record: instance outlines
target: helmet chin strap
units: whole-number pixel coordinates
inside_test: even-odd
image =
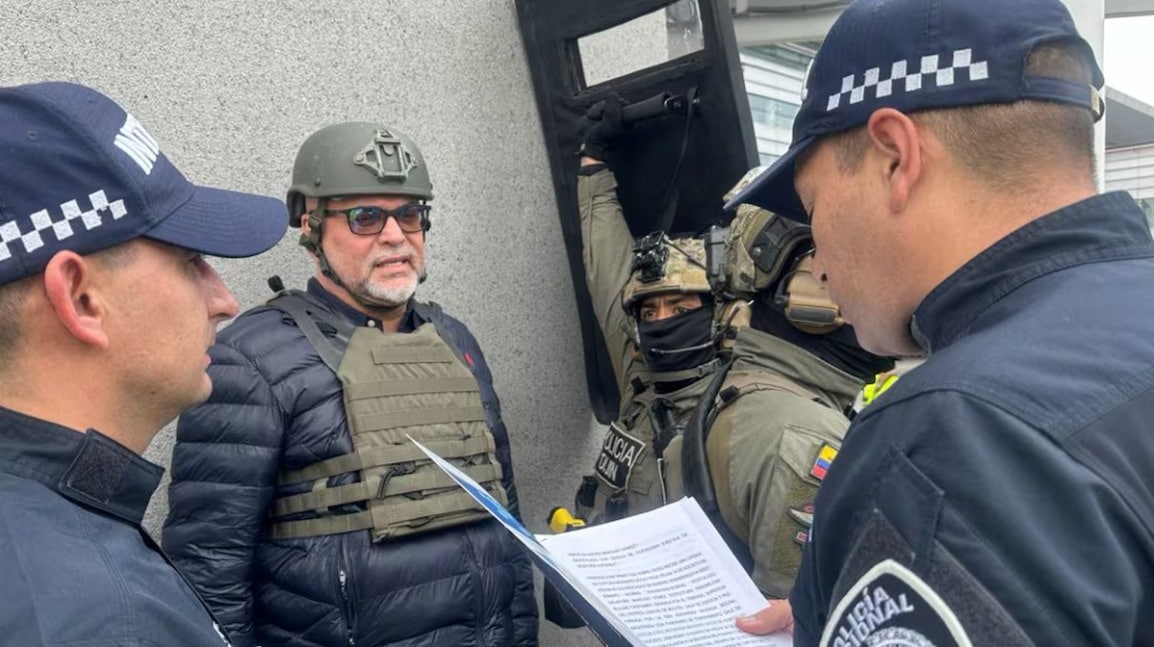
[[[321,273],[339,286],[352,294],[348,287],[335,272],[327,260],[322,247],[322,236],[323,218],[320,214],[324,213],[328,200],[320,197],[317,202],[316,208],[308,214],[308,233],[302,232],[297,242],[316,257]]]

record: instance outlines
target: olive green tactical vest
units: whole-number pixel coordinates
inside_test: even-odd
[[[311,482],[311,491],[276,499],[270,533],[273,538],[307,537],[370,529],[375,542],[489,518],[470,496],[422,454],[409,438],[414,438],[467,473],[503,504],[507,503],[495,441],[487,425],[480,393],[474,374],[440,336],[431,322],[410,333],[386,334],[372,327],[354,327],[336,371],[342,383],[345,411],[354,446],[353,453],[327,459],[298,470],[281,472],[280,486]],[[272,300],[269,304],[288,312],[301,324],[301,303],[285,304],[293,295]],[[329,477],[358,471],[360,482],[329,486]],[[314,326],[300,325],[315,346],[341,340],[319,339]],[[358,503],[362,511],[337,515],[333,508]],[[287,520],[306,511],[317,514],[315,518]],[[332,347],[320,353],[332,357]],[[308,314],[319,314],[310,306]]]
[[[653,444],[655,426],[651,414],[656,398],[651,388],[634,397],[626,406],[620,419],[609,426],[595,465],[596,492],[591,506],[581,505],[582,494],[578,492],[576,510],[577,515],[593,524],[610,521],[652,510],[686,495],[683,477],[683,433],[677,433],[662,452],[662,465],[658,465]],[[750,372],[721,370],[726,374],[706,377],[666,397],[673,406],[673,415],[679,430],[683,429],[714,379],[720,378],[726,398],[716,397],[707,405],[706,432],[719,412],[745,394],[760,390],[784,391],[810,400],[821,401],[820,397],[786,378],[760,371]],[[733,507],[729,488],[723,488],[715,493],[719,505],[727,510]],[[732,542],[735,554],[748,553],[748,536]],[[708,455],[704,458],[710,466],[728,460],[728,454]],[[714,525],[725,525],[719,518]],[[751,557],[744,562],[753,563]]]
[[[665,488],[671,479],[663,479],[662,474],[668,471],[670,462],[680,461],[680,434],[674,435],[662,453],[663,465],[659,465],[654,446],[655,425],[654,418],[659,398],[669,403],[672,422],[678,427],[682,427],[710,380],[706,377],[661,398],[650,387],[635,395],[623,408],[623,413],[618,420],[610,424],[594,466],[596,493],[592,500],[582,501],[579,493],[575,513],[594,524],[652,510],[681,497],[679,483],[670,492]]]

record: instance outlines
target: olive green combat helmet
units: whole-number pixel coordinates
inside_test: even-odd
[[[300,147],[293,167],[292,184],[286,196],[290,227],[300,227],[308,198],[318,199],[317,207],[309,216],[309,230],[300,235],[299,244],[307,249],[316,257],[322,273],[343,286],[343,281],[332,271],[321,246],[323,214],[327,201],[332,198],[359,195],[404,195],[427,201],[433,199],[431,179],[424,158],[412,140],[395,130],[382,125],[366,122],[346,122],[325,127],[311,134]],[[427,231],[430,223],[425,219],[422,227]]]
[[[289,208],[291,226],[300,227],[300,215],[304,212],[306,197],[319,199],[357,195],[406,195],[427,201],[433,198],[430,176],[423,156],[411,139],[395,130],[379,124],[364,122],[347,122],[324,127],[309,136],[299,149],[293,168],[292,185],[287,194],[286,202]]]
[[[671,239],[662,232],[654,232],[638,240],[635,246],[631,275],[622,292],[622,304],[626,311],[633,315],[638,303],[649,296],[675,292],[707,295],[711,293],[705,265],[705,248],[702,240],[694,238],[683,238]]]

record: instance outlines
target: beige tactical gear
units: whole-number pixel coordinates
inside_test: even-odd
[[[750,168],[738,181],[723,197],[723,201],[727,203],[743,189],[766,170],[768,166],[764,165]]]
[[[644,374],[646,369],[638,354],[631,334],[630,318],[622,304],[622,290],[629,278],[633,252],[633,237],[622,215],[616,192],[617,185],[614,175],[607,169],[591,175],[583,175],[578,177],[578,199],[584,264],[586,281],[596,319],[603,334],[610,359],[616,376],[623,409],[628,404],[630,385],[634,378]]]
[[[661,276],[658,280],[645,282],[637,271],[632,273],[622,292],[622,304],[627,311],[631,310],[646,297],[674,292],[685,293],[710,294],[711,290],[706,271],[706,257],[704,243],[700,239],[688,238],[671,239],[663,235],[662,241],[668,253]]]
[[[670,434],[668,446],[663,449],[659,463],[654,442],[657,431],[654,421],[658,416],[658,407],[669,406],[670,422],[677,426],[684,425],[687,416],[691,413],[708,385],[708,379],[699,379],[677,391],[658,397],[651,388],[635,395],[626,405],[623,415],[608,428],[594,465],[594,474],[597,484],[593,506],[587,506],[578,501],[575,513],[591,523],[599,523],[652,510],[682,496],[680,489],[666,490],[673,481],[662,476],[672,464],[674,470],[680,459],[680,434],[673,429],[664,430]]]
[[[734,218],[730,224],[730,233],[726,243],[726,254],[725,263],[726,273],[725,282],[726,290],[735,297],[746,298],[772,284],[767,273],[758,271],[755,260],[761,250],[755,250],[755,237],[775,215],[767,210],[752,204],[740,204],[737,209]],[[727,202],[760,174],[767,167],[755,167],[746,173],[724,197]],[[782,267],[777,267],[777,275],[781,272]]]
[[[488,518],[486,513],[441,470],[429,461],[409,439],[415,439],[465,471],[503,504],[506,500],[494,439],[487,425],[479,389],[474,375],[430,323],[409,334],[383,334],[375,328],[358,327],[353,332],[337,370],[343,389],[346,414],[355,451],[280,475],[281,485],[312,482],[310,492],[283,497],[275,502],[271,535],[276,538],[312,536],[371,529],[374,542]],[[358,471],[360,482],[329,486],[329,477]],[[363,511],[338,515],[332,508],[349,504],[363,504]],[[300,520],[284,520],[304,512],[316,512],[320,517]]]
[[[786,265],[807,248],[812,248],[812,236],[809,226],[780,218],[766,209],[750,204],[740,204],[729,227],[729,235],[726,241],[724,291],[730,296],[738,298],[749,298],[761,291],[774,288],[786,272],[791,271]],[[756,168],[747,173],[727,194],[726,200],[738,193],[761,169]],[[776,246],[767,245],[767,238],[761,234],[769,227],[773,230]]]
[[[812,236],[809,226],[779,217],[763,208],[748,204],[741,204],[730,226],[725,246],[725,267],[721,290],[729,301],[717,309],[719,326],[724,330],[733,327],[727,319],[740,326],[743,314],[743,301],[768,290],[787,319],[798,329],[809,334],[827,334],[844,325],[839,307],[830,299],[827,286],[813,275]],[[726,199],[738,193],[761,169],[753,169],[732,188]]]
[[[862,381],[835,368],[795,346],[776,337],[751,329],[740,330],[734,349],[735,362],[726,379],[708,436],[706,450],[721,515],[728,527],[748,545],[755,565],[751,577],[766,596],[787,598],[800,564],[803,544],[810,529],[803,519],[807,508],[811,508],[824,472],[814,469],[824,445],[838,450],[850,421],[842,413],[851,404]]]
[[[813,500],[820,480],[811,473],[823,446],[839,447],[849,422],[841,413],[852,401],[862,383],[785,341],[748,328],[748,308],[717,308],[730,318],[735,362],[721,389],[723,397],[708,436],[706,452],[722,518],[731,531],[748,544],[753,560],[753,579],[767,596],[787,597],[800,562],[802,547],[795,541],[808,530],[798,519]],[[645,511],[682,497],[681,436],[673,438],[663,452],[665,462],[660,472],[653,451],[654,426],[649,413],[657,400],[642,363],[636,359],[620,288],[629,278],[633,241],[616,200],[614,175],[607,170],[577,178],[587,285],[618,376],[623,397],[621,417],[608,430],[594,467],[592,495],[574,511],[590,522],[622,509],[627,515]],[[666,396],[677,424],[683,424],[708,386],[708,377]]]

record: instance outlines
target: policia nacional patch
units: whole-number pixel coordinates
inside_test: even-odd
[[[597,459],[595,472],[606,484],[617,490],[623,490],[628,484],[630,475],[645,449],[645,443],[627,434],[614,422],[609,425],[600,454]]]
[[[876,565],[851,586],[836,606],[820,642],[820,647],[972,647],[970,640],[955,614],[929,585],[911,571],[894,560],[886,560]]]

